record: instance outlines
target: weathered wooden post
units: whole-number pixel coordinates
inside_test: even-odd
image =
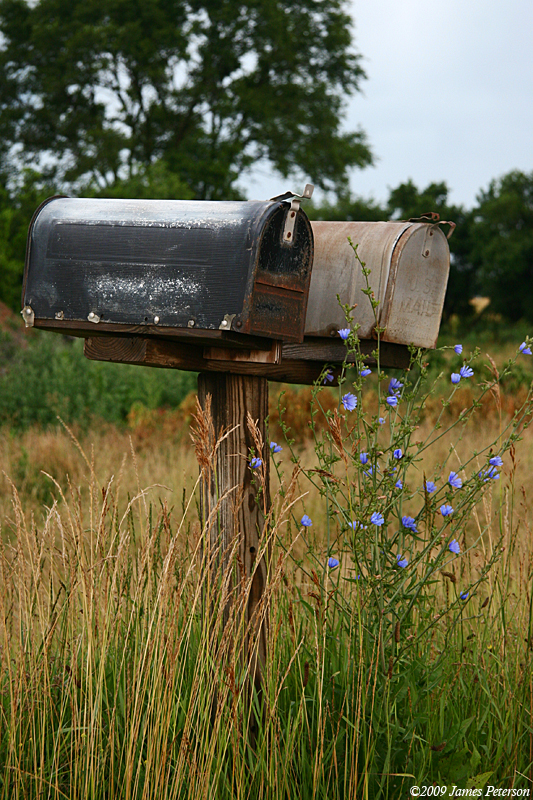
[[[244,623],[255,627],[257,642],[250,643],[248,635],[244,638],[252,651],[248,655],[252,682],[259,688],[262,668],[266,660],[266,617],[260,605],[267,579],[267,560],[271,548],[265,548],[263,540],[264,522],[270,506],[269,485],[269,451],[265,427],[268,410],[268,382],[265,377],[213,372],[200,374],[198,380],[198,395],[200,404],[205,410],[209,396],[215,435],[226,430],[228,435],[221,441],[217,450],[216,461],[202,485],[202,513],[204,525],[210,516],[214,517],[206,533],[209,538],[210,552],[218,551],[215,570],[224,577],[231,568],[229,556],[233,546],[237,545],[236,557],[244,572],[243,578],[251,577],[251,581]],[[260,460],[265,485],[263,493],[250,467],[248,454],[253,451]],[[259,451],[248,420],[256,424],[263,446]],[[217,584],[216,575],[211,584]],[[225,613],[227,621],[229,607]]]
[[[360,256],[372,271],[370,280],[378,300],[378,325],[382,327],[381,366],[404,367],[409,364],[408,344],[434,348],[441,316],[449,268],[449,249],[436,220],[372,223],[310,223],[299,203],[313,191],[309,185],[301,197],[290,192],[267,202],[201,202],[51,198],[37,210],[30,225],[24,281],[22,314],[26,325],[85,338],[85,355],[91,359],[199,371],[199,399],[204,408],[210,395],[215,431],[230,431],[217,451],[217,487],[208,482],[201,488],[204,520],[215,512],[217,523],[210,528],[222,555],[238,534],[239,558],[246,575],[253,577],[246,619],[258,622],[258,662],[253,669],[253,679],[260,684],[260,662],[265,660],[267,637],[263,618],[256,614],[267,578],[265,560],[259,558],[264,518],[268,510],[269,449],[265,427],[268,404],[268,380],[313,384],[326,365],[341,366],[346,350],[336,332],[346,324],[337,301],[356,306],[353,318],[360,323],[361,351],[373,361],[375,319],[362,292],[362,275],[346,237],[358,243]],[[252,446],[265,467],[265,492],[259,503],[248,461]],[[259,453],[248,423],[248,416],[256,423],[263,450]]]

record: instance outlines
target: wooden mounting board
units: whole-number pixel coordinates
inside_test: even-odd
[[[270,380],[298,384],[312,384],[317,380],[326,365],[331,366],[336,374],[343,362],[346,351],[344,343],[310,337],[301,344],[282,344],[280,353],[279,342],[273,342],[269,357],[250,349],[248,359],[243,360],[244,350],[236,360],[226,349],[214,354],[214,348],[150,337],[114,337],[101,335],[85,339],[85,356],[92,360],[115,362],[199,372],[213,372],[262,376]],[[404,369],[409,366],[409,352],[405,346],[381,342],[381,366]],[[361,351],[367,356],[366,361],[370,364],[375,363],[372,353],[376,346],[376,341],[364,340],[361,344]]]
[[[179,329],[170,327],[151,325],[134,325],[100,322],[96,324],[88,321],[46,320],[35,318],[34,327],[39,329],[63,334],[80,338],[95,338],[99,336],[116,337],[144,338],[153,336],[159,339],[168,339],[177,344],[182,343],[189,344],[238,348],[247,348],[251,346],[259,350],[269,350],[272,345],[272,339],[230,331],[206,329],[186,328]]]

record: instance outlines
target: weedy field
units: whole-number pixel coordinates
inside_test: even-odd
[[[365,374],[362,359],[340,388],[271,388],[270,439],[283,448],[271,456],[272,511],[263,538],[269,574],[258,616],[267,622],[267,655],[260,692],[252,687],[250,676],[257,640],[246,619],[251,580],[234,561],[228,576],[215,576],[210,566],[217,557],[198,518],[198,466],[189,432],[197,425],[194,397],[189,395],[178,410],[163,411],[135,403],[125,424],[1,430],[0,447],[1,592],[0,597],[0,798],[405,798],[414,784],[474,789],[492,785],[524,791],[533,780],[532,447],[530,378],[533,358],[504,343],[494,364],[450,348],[436,354],[433,372],[419,353],[409,374]],[[357,338],[349,331],[346,345],[357,354]]]

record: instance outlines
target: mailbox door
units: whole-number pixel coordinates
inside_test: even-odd
[[[248,297],[244,312],[247,319],[242,331],[274,338],[299,342],[303,340],[313,257],[313,235],[311,225],[306,215],[301,209],[297,210],[292,240],[289,244],[282,239],[286,217],[290,210],[289,204],[283,203],[274,210],[262,230],[258,248],[257,267],[253,291]],[[238,318],[233,325],[240,323]]]
[[[414,223],[411,227],[405,230],[397,241],[392,256],[387,284],[387,288],[380,315],[380,325],[386,329],[384,336],[385,341],[410,344],[426,348],[435,348],[437,340],[449,274],[449,249],[447,239],[438,225],[423,223]]]

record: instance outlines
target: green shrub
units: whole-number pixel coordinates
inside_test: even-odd
[[[129,365],[90,361],[83,356],[83,341],[36,331],[27,348],[14,347],[12,339],[6,333],[0,340],[0,357],[2,364],[0,375],[0,425],[6,424],[14,428],[23,428],[33,424],[46,426],[56,424],[58,415],[67,423],[77,422],[85,430],[95,418],[114,423],[124,423],[133,404],[140,404],[150,409],[166,406],[174,409],[195,386],[195,374],[173,370],[160,370]]]

